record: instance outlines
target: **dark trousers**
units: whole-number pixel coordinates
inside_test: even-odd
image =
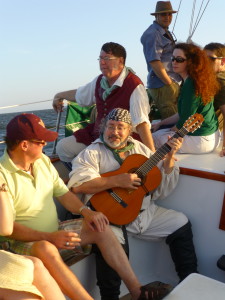
[[[177,273],[181,281],[186,278],[189,274],[194,273],[198,273],[197,266],[197,259],[193,242],[193,237],[190,220],[189,222],[171,234],[167,237],[166,242],[169,245],[171,256],[174,262]]]

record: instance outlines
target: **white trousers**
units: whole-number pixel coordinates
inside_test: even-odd
[[[210,135],[206,136],[190,136],[188,135],[184,136],[182,145],[178,152],[179,153],[189,153],[196,154],[207,153],[211,152],[217,148],[219,146],[221,137],[220,136],[220,132],[218,129],[216,132]],[[170,130],[171,129],[167,128],[166,129],[162,129],[157,131],[153,133],[153,138],[155,145],[156,149],[157,149],[167,142],[169,136],[172,137],[175,133],[174,131],[170,131]]]
[[[81,151],[87,147],[86,145],[82,143],[78,143],[75,136],[71,135],[71,136],[61,139],[57,144],[56,148],[56,152],[58,155],[61,161],[67,162],[71,162],[75,156],[77,156]]]
[[[178,212],[171,209],[167,209],[156,205],[153,202],[149,207],[139,214],[137,218],[131,223],[127,225],[127,232],[132,235],[136,237],[141,239],[154,241],[158,241],[165,238],[187,223],[188,221],[187,217],[181,212]],[[116,235],[121,244],[125,243],[121,229],[111,225],[112,230]]]

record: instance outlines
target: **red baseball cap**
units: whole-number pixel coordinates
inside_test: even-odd
[[[15,140],[33,140],[31,139],[42,140],[48,142],[53,141],[58,137],[58,133],[57,132],[46,129],[44,124],[42,120],[37,116],[34,114],[24,113],[19,115],[18,115],[11,120],[8,124],[6,128],[6,136],[8,139]]]

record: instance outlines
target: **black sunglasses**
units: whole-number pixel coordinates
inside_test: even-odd
[[[171,57],[171,61],[173,62],[176,61],[178,63],[182,63],[188,59],[185,59],[181,57]]]
[[[215,61],[217,59],[223,59],[225,57],[216,57],[208,56],[209,59],[213,61]]]

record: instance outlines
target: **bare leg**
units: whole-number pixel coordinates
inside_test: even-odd
[[[54,299],[55,300],[65,300],[65,298],[63,294],[58,285],[54,279],[50,274],[43,264],[40,260],[34,257],[28,256],[26,256],[27,258],[32,260],[34,265],[34,278],[33,283],[42,294],[43,295],[45,300],[50,300]]]
[[[18,291],[7,289],[0,288],[0,300],[33,300],[38,300],[43,299],[38,296],[31,293],[26,292]]]
[[[94,232],[89,229],[84,222],[81,235],[82,244],[93,243],[97,244],[103,256],[106,261],[119,275],[124,282],[131,294],[134,300],[138,299],[140,293],[140,289],[141,285],[133,271],[131,267],[127,257],[122,247],[118,241],[116,237],[112,231],[109,226],[104,232]]]
[[[77,278],[70,269],[66,266],[61,257],[56,247],[52,244],[46,241],[42,241],[38,242],[35,242],[32,248],[32,255],[37,257],[41,259],[45,266],[56,281],[61,289],[64,293],[66,295],[72,300],[93,300],[93,299],[82,286]]]

